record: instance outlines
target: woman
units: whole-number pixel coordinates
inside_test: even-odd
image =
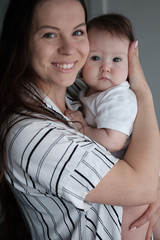
[[[134,127],[132,139],[125,157],[124,161],[120,161],[114,157],[102,147],[78,132],[73,123],[66,118],[64,114],[67,107],[72,109],[79,106],[75,98],[76,89],[83,87],[77,83],[69,89],[69,93],[66,97],[66,89],[74,83],[77,73],[85,63],[89,49],[86,27],[86,14],[84,2],[79,0],[35,0],[29,1],[11,0],[4,23],[1,40],[1,62],[0,66],[1,92],[1,110],[0,115],[1,137],[0,144],[2,153],[1,160],[1,178],[4,170],[6,178],[27,221],[33,239],[121,239],[121,229],[122,207],[112,205],[126,206],[148,204],[156,200],[158,191],[159,147],[159,137],[158,130],[151,93],[146,82],[138,60],[138,48],[133,42],[129,52],[129,75],[131,87],[137,96],[139,111]]]

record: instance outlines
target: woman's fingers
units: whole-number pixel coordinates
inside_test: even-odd
[[[146,223],[147,222],[149,222],[149,226],[147,231],[146,238],[145,240],[150,240],[151,236],[152,236],[153,230],[155,227],[157,223],[160,218],[160,192],[159,192],[157,201],[154,203],[150,204],[148,208],[143,215],[134,222],[132,224],[130,228],[131,229],[135,229],[140,227]]]
[[[131,88],[137,95],[138,91],[141,91],[146,90],[146,88],[148,88],[147,82],[146,81],[144,75],[139,59],[138,54],[139,56],[138,46],[138,42],[136,41],[130,45],[128,56],[129,62],[129,80],[131,87]]]

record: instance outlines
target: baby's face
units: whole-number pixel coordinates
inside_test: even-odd
[[[94,91],[103,91],[120,84],[126,80],[128,75],[128,58],[129,40],[112,35],[106,31],[102,31],[93,29],[90,29],[88,34],[90,45],[90,52],[87,60],[82,72],[84,80]]]

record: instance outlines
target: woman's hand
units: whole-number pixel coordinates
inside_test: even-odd
[[[137,95],[139,92],[139,90],[141,95],[142,91],[145,92],[148,88],[149,92],[150,90],[146,81],[141,65],[139,59],[138,45],[138,41],[134,41],[136,42],[132,42],[132,44],[130,46],[128,55],[129,63],[129,80],[131,88],[135,93]]]
[[[131,225],[130,229],[133,229],[141,227],[144,224],[149,221],[149,226],[147,231],[146,238],[145,240],[150,240],[153,232],[156,225],[156,224],[160,218],[160,192],[159,190],[158,197],[157,201],[149,205],[149,206],[145,213]],[[160,225],[159,228],[156,229],[160,232]],[[155,235],[157,235],[157,232],[155,232]],[[159,238],[157,239],[160,239],[160,235]]]

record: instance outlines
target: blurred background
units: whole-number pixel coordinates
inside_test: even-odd
[[[158,121],[160,128],[160,78],[159,74],[160,66],[160,58],[159,60],[160,52],[160,29],[159,25],[160,21],[160,13],[159,15],[160,7],[160,0],[145,1],[147,0],[117,0],[119,1],[113,0],[85,0],[88,10],[89,19],[100,14],[110,12],[118,13],[122,14],[126,16],[131,20],[135,34],[139,42],[140,61],[144,71],[147,80],[152,92]],[[1,30],[3,19],[9,0],[0,0],[0,30]]]

